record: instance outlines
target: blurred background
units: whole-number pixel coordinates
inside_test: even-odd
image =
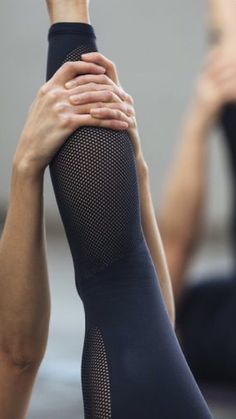
[[[100,51],[116,62],[123,86],[135,99],[140,131],[145,155],[150,167],[153,196],[157,207],[162,190],[162,186],[179,137],[182,118],[192,92],[193,84],[201,66],[207,40],[205,28],[206,0],[173,2],[162,0],[152,0],[145,4],[139,0],[117,1],[91,0],[91,17],[96,30]],[[48,230],[49,267],[52,298],[52,316],[48,349],[38,377],[29,412],[29,419],[50,418],[62,419],[66,417],[74,419],[83,417],[80,377],[81,354],[83,342],[84,324],[83,308],[75,290],[72,262],[58,213],[48,174],[45,183],[45,208]],[[0,134],[1,147],[0,174],[0,218],[4,221],[8,197],[12,157],[30,104],[37,90],[44,83],[47,52],[47,33],[49,24],[44,1],[25,1],[1,0],[1,14],[0,37],[1,52],[0,81],[1,96],[0,111],[1,115]],[[201,271],[210,272],[216,269],[225,271],[231,269],[232,259],[228,240],[230,197],[230,186],[224,147],[219,133],[215,132],[210,144],[209,195],[205,217],[206,226],[201,251],[196,253],[191,269],[197,277]],[[236,408],[233,402],[234,397],[222,389],[207,389],[207,396],[217,419],[236,419]]]

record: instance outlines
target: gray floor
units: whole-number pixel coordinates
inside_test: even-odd
[[[64,237],[59,236],[57,237],[49,237],[49,261],[50,277],[52,300],[52,315],[48,349],[37,380],[32,399],[28,416],[28,419],[83,419],[83,412],[81,392],[80,371],[84,329],[84,320],[83,307],[75,291],[73,269],[70,255]],[[222,401],[217,401],[210,404],[216,419],[236,419],[236,408],[229,403],[222,403]],[[196,274],[202,271],[206,264],[203,256],[199,255],[194,264],[194,270]],[[226,256],[220,262],[218,258],[219,266],[229,265],[229,261]],[[211,254],[207,251],[207,264],[209,271],[211,268]],[[215,267],[215,263],[212,263],[212,267]],[[210,395],[209,399],[213,399]]]

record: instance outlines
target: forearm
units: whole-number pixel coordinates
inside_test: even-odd
[[[213,43],[218,43],[230,39],[236,36],[236,20],[235,22],[236,14],[236,4],[234,0],[208,0],[208,24],[210,32],[212,36]]]
[[[43,177],[32,177],[16,163],[12,172],[10,202],[7,217],[0,243],[0,304],[1,308],[0,329],[0,405],[3,418],[23,418],[37,370],[45,350],[48,332],[49,310],[49,297],[47,268],[45,252],[45,244],[43,216]]]
[[[208,127],[198,115],[191,111],[184,126],[183,135],[179,151],[175,161],[172,167],[164,190],[164,194],[158,216],[160,225],[160,229],[167,257],[168,266],[173,284],[174,292],[176,298],[179,291],[179,281],[183,278],[190,254],[197,240],[201,226],[203,205],[205,200],[206,190],[206,183],[207,147],[206,137],[208,132]]]
[[[6,353],[10,351],[17,361],[18,354],[25,347],[25,351],[34,351],[40,346],[44,346],[46,340],[49,311],[49,300],[47,267],[45,251],[45,239],[43,215],[43,176],[35,177],[29,175],[25,169],[20,168],[19,164],[15,164],[12,173],[10,203],[6,221],[0,244],[0,283],[1,291],[0,295],[1,315],[0,329],[1,343],[1,349]]]
[[[138,177],[140,198],[141,210],[141,215],[142,225],[146,241],[157,273],[159,278],[162,295],[171,321],[174,325],[175,321],[175,312],[173,295],[171,282],[163,246],[155,215],[151,192],[149,173],[148,168],[143,158],[144,157],[139,157],[136,162]]]

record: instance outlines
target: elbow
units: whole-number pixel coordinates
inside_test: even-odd
[[[30,371],[30,370],[34,371],[38,369],[44,357],[45,352],[46,348],[46,342],[41,342],[37,343],[33,342],[12,342],[1,346],[0,351],[0,357],[5,364],[5,367],[13,370],[20,371]]]
[[[26,352],[28,353],[23,352],[19,352],[14,354],[10,357],[11,366],[15,369],[19,370],[20,371],[33,371],[38,370],[43,359],[43,357],[42,353],[37,352]]]

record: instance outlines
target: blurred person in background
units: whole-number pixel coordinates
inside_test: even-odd
[[[3,373],[1,409],[6,418],[24,417],[32,386],[46,346],[49,314],[49,300],[42,203],[43,176],[46,167],[51,161],[51,172],[59,206],[73,254],[76,271],[76,285],[85,302],[87,319],[93,325],[86,332],[86,337],[83,367],[83,386],[86,417],[113,418],[112,409],[122,410],[122,415],[114,411],[116,417],[139,418],[148,417],[153,418],[156,414],[171,418],[175,417],[210,418],[211,415],[182,355],[167,315],[174,324],[174,311],[168,271],[154,214],[150,190],[148,171],[139,140],[132,99],[120,87],[115,66],[98,53],[83,55],[90,50],[96,50],[93,30],[89,24],[87,0],[47,1],[53,26],[49,35],[50,43],[48,69],[48,82],[40,90],[32,107],[14,158],[10,204],[1,242],[0,277],[2,289],[1,306],[3,314],[1,321],[1,352]],[[93,201],[90,210],[101,211],[102,198],[111,203],[111,193],[118,206],[112,205],[103,212],[103,222],[91,222],[89,206],[77,205],[86,184],[84,199],[105,189],[104,194]],[[137,240],[129,242],[134,246],[133,251],[107,263],[113,243],[118,238],[118,246],[122,236]],[[119,234],[115,228],[123,228],[122,224],[116,223],[121,207],[128,211],[128,218],[121,214],[121,220],[125,220],[127,229]],[[145,236],[145,242],[139,222],[139,202],[135,187],[139,186],[142,228]],[[90,265],[91,253],[97,249],[102,251],[95,263]],[[122,286],[115,299],[113,293],[114,277],[115,287]],[[85,168],[85,177],[72,175]],[[104,223],[106,227],[101,234],[94,234]],[[105,190],[110,180],[114,183],[115,187]],[[101,241],[107,233],[111,235],[105,243]],[[109,368],[111,361],[113,366],[111,383]],[[123,137],[118,134],[128,131],[129,137]],[[92,149],[81,155],[84,146]],[[92,276],[96,273],[99,281],[91,281]],[[100,294],[96,295],[97,288],[105,286]],[[103,172],[98,164],[107,164]],[[104,172],[107,176],[105,182],[100,177]],[[117,182],[122,175],[122,189]],[[88,301],[94,291],[96,298]],[[108,213],[113,218],[114,224],[107,217]],[[77,266],[77,254],[82,255]],[[81,127],[85,128],[80,131],[81,137],[76,130]],[[166,304],[165,308],[161,298],[161,292]],[[131,393],[126,402],[127,389]],[[131,154],[129,136],[133,146]],[[140,279],[140,296],[137,286]],[[66,61],[77,61],[72,63],[62,64]],[[123,188],[131,184],[131,190]],[[108,275],[102,276],[108,268]],[[127,272],[128,288],[125,282]],[[126,199],[119,201],[125,194]],[[122,197],[116,195],[119,190]],[[15,394],[20,387],[17,398]],[[157,282],[156,273],[160,276]],[[79,236],[77,229],[81,228]]]
[[[37,166],[32,178],[42,185],[42,174],[48,162],[58,205],[70,246],[75,269],[76,287],[85,307],[86,327],[82,366],[82,382],[85,418],[151,418],[161,416],[172,419],[173,417],[212,418],[211,414],[184,358],[173,329],[174,309],[171,284],[151,198],[147,166],[142,151],[137,128],[132,99],[121,90],[115,65],[97,52],[94,32],[89,19],[88,0],[47,0],[52,25],[49,32],[49,46],[47,76],[48,81],[38,94],[39,106],[34,118],[30,119],[14,161],[22,161],[22,151],[28,150],[35,128],[40,130],[37,140],[41,145],[39,154],[35,155],[35,144],[19,167],[30,168],[32,160]],[[58,135],[55,147],[46,153],[45,138],[49,132],[52,137],[50,144],[55,146],[54,127]],[[36,118],[43,114],[42,123]],[[111,127],[111,120],[117,123]],[[47,119],[47,111],[51,118]]]
[[[160,209],[158,215],[159,223],[173,286],[175,300],[177,307],[177,330],[183,350],[190,366],[196,378],[200,380],[232,383],[236,384],[236,338],[235,329],[236,307],[236,272],[219,276],[216,271],[216,276],[203,278],[199,284],[188,284],[186,276],[186,270],[190,265],[191,257],[197,246],[201,230],[204,205],[207,195],[207,173],[209,153],[209,136],[216,124],[220,124],[223,129],[225,143],[229,156],[229,163],[231,167],[234,205],[233,209],[232,240],[235,250],[236,242],[236,87],[236,2],[232,0],[208,0],[211,47],[203,69],[196,85],[191,103],[185,117],[181,139],[176,157],[170,169]]]

